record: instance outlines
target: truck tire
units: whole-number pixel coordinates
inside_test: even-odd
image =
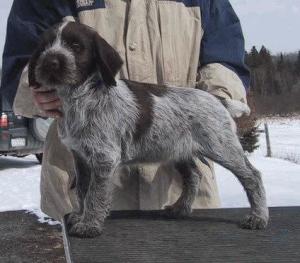
[[[36,157],[40,164],[42,164],[43,157],[43,153],[38,153],[40,154],[36,154]]]
[[[44,142],[46,138],[47,133],[50,126],[53,121],[54,120],[50,118],[46,119],[41,118],[37,118],[35,119],[30,119],[29,122],[30,122],[29,124],[30,130],[33,136],[39,141]]]

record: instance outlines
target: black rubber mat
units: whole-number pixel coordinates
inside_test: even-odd
[[[249,262],[300,262],[300,207],[292,207],[288,208],[272,208],[270,225],[267,230],[258,230],[254,231],[241,229],[238,225],[240,219],[247,213],[247,209],[196,210],[190,218],[178,220],[165,219],[160,212],[143,212],[139,211],[119,212],[114,212],[106,222],[104,232],[100,237],[92,239],[83,239],[68,237],[64,227],[65,245],[68,261],[76,263],[111,262],[141,262],[145,263],[149,262],[204,262],[225,263],[236,262],[240,263]]]
[[[0,213],[0,263],[61,263],[66,262],[64,252],[63,242],[61,234],[61,227],[57,225],[53,226],[45,223],[43,224],[39,223],[37,217],[24,211],[14,211],[12,212],[4,212]]]

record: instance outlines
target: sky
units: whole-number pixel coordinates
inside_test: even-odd
[[[274,54],[282,52],[294,52],[300,50],[300,0],[230,0],[241,21],[246,41],[246,49],[249,50],[255,45],[259,47],[264,44]],[[0,51],[2,55],[3,46],[4,46],[6,27],[6,22],[11,5],[14,0],[5,0],[0,2]]]
[[[240,18],[242,25],[246,41],[246,47],[248,51],[254,45],[259,46],[264,45],[274,53],[285,52],[292,52],[300,50],[300,36],[299,32],[300,28],[300,0],[230,0]]]

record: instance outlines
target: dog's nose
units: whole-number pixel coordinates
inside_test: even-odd
[[[47,64],[48,64],[49,69],[54,70],[58,70],[60,66],[60,62],[59,62],[58,58],[53,57],[49,59]]]

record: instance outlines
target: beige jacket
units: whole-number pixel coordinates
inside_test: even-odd
[[[228,30],[232,24],[224,25],[215,18],[210,18],[216,20],[214,26],[203,24],[204,10],[199,6],[189,6],[189,1],[138,0],[125,1],[121,0],[91,1],[93,0],[77,0],[77,15],[80,22],[95,28],[120,54],[126,62],[121,71],[119,77],[145,82],[172,84],[180,86],[198,87],[219,96],[245,101],[246,93],[244,84],[241,77],[233,69],[234,63],[237,69],[243,68],[243,57],[235,55],[227,57],[226,53],[231,52],[242,53],[236,48],[243,48],[243,41],[242,32],[236,29],[226,37],[236,38],[230,50],[224,46],[225,39],[216,39],[215,50],[217,54],[223,47],[224,57],[210,55],[209,59],[216,62],[205,64],[201,63],[202,52],[208,52],[203,47],[203,43],[210,35],[205,36],[205,28],[216,26],[225,27],[224,31]],[[17,94],[14,103],[14,109],[17,114],[29,117],[41,114],[32,103],[32,98],[28,88],[27,67],[22,74]],[[230,16],[231,7],[215,4],[215,9],[221,9]],[[217,32],[210,32],[212,38],[221,33]],[[66,16],[61,19],[74,20],[72,16]],[[232,23],[238,28],[237,21],[232,17]],[[102,1],[105,7],[96,8]],[[216,1],[204,0],[212,5]],[[227,59],[230,66],[226,66]],[[205,16],[213,15],[209,13]]]

